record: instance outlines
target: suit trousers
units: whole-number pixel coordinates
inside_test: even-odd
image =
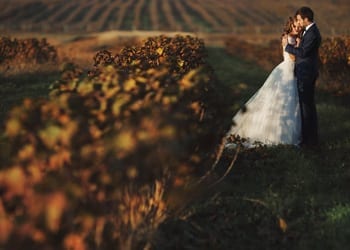
[[[318,121],[316,108],[314,96],[315,90],[315,86],[317,75],[312,76],[308,74],[308,75],[297,76],[297,81],[300,105],[302,122],[302,140],[301,144],[308,145],[314,145],[318,143]]]

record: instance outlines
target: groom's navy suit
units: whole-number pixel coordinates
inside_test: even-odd
[[[295,47],[291,45],[286,45],[285,51],[296,56],[295,67],[295,76],[296,74],[298,88],[302,122],[302,144],[309,145],[315,145],[318,141],[318,134],[317,115],[314,97],[315,87],[315,83],[318,76],[318,71],[319,55],[318,50],[321,43],[321,35],[315,23],[304,34],[298,47]]]

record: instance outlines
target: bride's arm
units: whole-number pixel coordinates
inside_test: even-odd
[[[293,46],[293,44],[296,48],[299,44],[300,40],[299,41],[292,38],[291,36],[287,35],[283,38],[286,40],[283,41],[282,39],[282,47],[284,47],[289,44]],[[295,55],[294,55],[290,53],[288,53],[289,57],[294,61],[295,61]]]

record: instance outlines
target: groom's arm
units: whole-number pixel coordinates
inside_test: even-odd
[[[302,46],[298,47],[295,47],[289,44],[286,46],[285,51],[298,57],[302,58],[308,56],[310,52],[311,51],[313,50],[316,45],[317,47],[317,37],[315,33],[313,32],[311,32],[307,34],[308,37],[303,42]]]

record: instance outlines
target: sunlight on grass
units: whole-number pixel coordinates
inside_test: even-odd
[[[348,204],[344,205],[339,205],[333,208],[326,212],[326,217],[329,222],[334,223],[340,223],[349,222],[350,220],[350,205]]]
[[[236,57],[228,56],[224,49],[220,48],[208,47],[208,54],[209,60],[220,80],[222,84],[230,88],[232,95],[239,95],[240,99],[242,103],[246,102],[251,95],[264,83],[264,81],[268,74],[265,70],[258,66],[253,63],[248,62]]]

